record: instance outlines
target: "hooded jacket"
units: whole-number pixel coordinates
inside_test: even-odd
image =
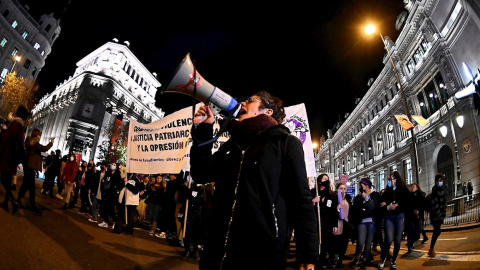
[[[286,256],[290,243],[290,234],[292,227],[295,231],[297,261],[304,263],[315,263],[319,253],[319,245],[317,221],[312,203],[312,196],[309,189],[302,145],[299,139],[290,134],[285,126],[277,124],[265,129],[260,128],[267,115],[262,115],[239,122],[247,129],[240,133],[237,129],[229,129],[231,137],[212,155],[212,143],[199,147],[198,142],[194,140],[191,150],[191,173],[193,180],[197,183],[215,182],[215,192],[214,199],[207,223],[207,239],[199,265],[201,269],[286,269]],[[202,123],[194,129],[195,138],[201,141],[207,141],[213,137],[213,124]]]
[[[27,168],[29,168],[34,169],[38,171],[42,171],[42,157],[41,152],[45,152],[47,151],[52,147],[53,143],[51,142],[45,146],[40,144],[39,141],[40,137],[39,136],[35,137],[28,136],[25,142],[27,161]]]

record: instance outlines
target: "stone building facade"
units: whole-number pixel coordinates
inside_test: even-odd
[[[15,70],[19,76],[36,80],[41,69],[45,64],[45,60],[52,50],[52,45],[58,37],[61,31],[60,20],[55,18],[53,14],[43,14],[38,21],[31,16],[28,12],[28,7],[23,6],[15,0],[0,1],[0,84],[8,72]]]
[[[418,182],[424,191],[430,191],[434,183],[434,177],[437,172],[446,174],[447,194],[449,199],[462,195],[460,186],[462,182],[471,179],[474,184],[474,192],[477,192],[480,180],[480,154],[479,149],[480,139],[479,118],[473,102],[473,94],[457,99],[454,95],[463,90],[473,88],[473,82],[479,79],[478,69],[480,65],[480,2],[473,0],[455,0],[451,1],[433,0],[405,0],[405,20],[400,22],[398,28],[401,32],[396,41],[383,37],[387,50],[383,61],[384,67],[378,77],[369,82],[369,90],[345,120],[330,130],[317,152],[316,161],[318,172],[334,173],[336,181],[342,175],[347,175],[350,184],[358,189],[358,181],[363,177],[370,177],[379,190],[385,187],[389,173],[396,170],[403,176],[407,183]],[[423,126],[415,120],[413,132],[404,130],[394,115],[407,115],[406,107],[402,95],[402,89],[411,115],[418,115],[429,121]],[[467,64],[476,78],[472,79],[464,70],[463,63]],[[461,128],[456,120],[458,115],[463,116],[464,124]],[[445,138],[440,132],[442,125],[447,131]],[[396,69],[394,70],[389,56],[388,51]]]
[[[52,149],[60,149],[65,154],[72,152],[82,156],[82,160],[93,160],[98,163],[98,146],[111,139],[103,133],[103,128],[113,126],[116,122],[126,126],[131,117],[142,123],[148,123],[156,121],[164,117],[164,112],[155,106],[155,95],[157,90],[161,85],[154,73],[149,72],[131,51],[128,42],[120,43],[115,38],[113,42],[108,42],[77,62],[77,67],[73,75],[57,86],[55,90],[41,98],[32,111],[33,119],[29,129],[37,127],[42,131],[41,143],[46,144],[50,138],[56,138]]]

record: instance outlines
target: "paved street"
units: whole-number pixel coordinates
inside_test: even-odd
[[[15,216],[9,213],[0,208],[0,269],[133,269],[182,269],[189,270],[198,269],[198,260],[188,259],[182,260],[181,252],[183,248],[171,245],[166,239],[161,239],[149,236],[146,228],[136,227],[133,236],[110,233],[111,229],[99,228],[96,224],[88,221],[88,214],[77,214],[78,208],[67,210],[61,210],[63,202],[58,199],[51,199],[39,193],[41,182],[37,180],[37,203],[43,207],[43,216],[35,216],[27,209],[20,209]],[[436,258],[430,258],[426,256],[429,246],[419,244],[411,255],[400,257],[397,262],[399,269],[480,269],[480,228],[476,227],[455,231],[443,232],[437,243],[436,250],[438,254]],[[347,265],[354,252],[354,245],[349,245],[343,269],[353,269]],[[4,199],[5,192],[2,185],[0,191],[0,200]],[[406,252],[405,242],[402,242],[401,255]],[[374,252],[376,263],[379,259],[378,253]],[[293,265],[287,269],[294,269]],[[375,269],[373,266],[366,269]]]

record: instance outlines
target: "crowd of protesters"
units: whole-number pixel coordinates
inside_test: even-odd
[[[368,177],[362,178],[358,184],[359,193],[352,199],[345,191],[346,184],[341,182],[335,183],[336,191],[327,174],[323,174],[318,177],[317,186],[312,189],[313,198],[311,203],[320,205],[320,224],[322,235],[322,251],[317,262],[315,269],[333,268],[334,264],[338,268],[342,268],[347,245],[349,241],[356,245],[355,253],[349,266],[363,269],[370,267],[385,269],[388,260],[390,269],[397,269],[397,257],[398,257],[402,240],[406,238],[407,254],[414,252],[415,246],[423,235],[422,245],[429,240],[423,227],[424,221],[424,212],[428,210],[431,223],[434,228],[428,255],[434,258],[436,254],[434,248],[442,227],[446,212],[446,194],[443,186],[444,174],[438,173],[435,177],[435,184],[430,192],[424,192],[417,183],[407,185],[401,176],[397,171],[393,171],[388,177],[387,185],[378,191]],[[376,251],[380,246],[380,263],[375,264],[372,248]],[[389,251],[393,243],[393,252]]]
[[[20,106],[16,115],[7,127],[3,126],[0,135],[0,164],[1,180],[6,192],[4,201],[0,206],[7,211],[11,202],[14,215],[19,208],[28,208],[36,215],[43,215],[35,200],[35,180],[38,172],[44,170],[45,176],[41,193],[52,200],[63,200],[62,210],[78,208],[77,212],[99,227],[108,229],[117,234],[133,235],[136,227],[148,230],[150,236],[169,239],[174,244],[185,248],[184,255],[197,259],[201,255],[198,248],[206,242],[207,223],[206,219],[210,211],[215,192],[215,182],[196,184],[187,171],[177,174],[147,174],[127,173],[124,164],[104,161],[96,164],[91,160],[87,161],[79,160],[73,152],[62,156],[60,150],[52,151],[45,160],[40,153],[49,151],[53,144],[54,138],[46,145],[39,144],[41,131],[35,128],[26,137],[24,121],[27,115],[27,110]],[[416,182],[408,186],[397,170],[389,174],[386,186],[378,190],[368,177],[362,178],[358,185],[359,193],[353,198],[346,192],[347,182],[333,183],[327,174],[320,174],[310,195],[320,234],[321,249],[314,269],[342,267],[349,241],[357,245],[350,265],[365,268],[370,265],[383,270],[390,259],[390,269],[397,269],[396,260],[399,254],[401,241],[407,238],[408,253],[413,252],[417,241],[423,236],[422,245],[429,240],[423,228],[424,211],[429,211],[433,232],[428,255],[433,258],[436,254],[434,249],[446,214],[446,193],[443,186],[444,174],[438,173],[435,177],[435,183],[430,192],[424,192]],[[12,192],[16,187],[15,177],[18,164],[23,164],[24,172],[22,185],[16,199]],[[372,246],[375,251],[380,247],[380,264],[373,264]],[[29,192],[29,207],[22,201],[27,191]],[[393,253],[389,252],[393,243]]]

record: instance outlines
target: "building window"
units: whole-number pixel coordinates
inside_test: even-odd
[[[412,73],[414,70],[414,66],[415,68],[414,63],[415,62],[411,59],[410,59],[407,64],[407,66],[409,73]]]
[[[439,89],[440,97],[442,104],[446,104],[449,97],[446,85],[444,83],[443,78],[440,73],[437,73],[437,74],[434,79]]]
[[[379,171],[378,180],[378,185],[376,190],[379,191],[381,191],[384,187],[385,189],[385,170],[381,170]]]
[[[432,113],[436,112],[441,106],[440,100],[438,94],[436,93],[436,89],[433,83],[434,82],[430,82],[424,90],[425,94],[426,94],[429,106],[428,106],[430,109]]]
[[[456,19],[458,16],[458,15],[462,9],[462,6],[461,1],[457,1],[455,8],[451,14],[451,15],[445,26],[440,33],[441,37],[445,37],[445,36],[448,32]]]
[[[40,47],[40,45],[37,41],[34,45],[34,49],[37,49],[37,51]]]
[[[18,22],[16,20],[12,23],[12,27],[15,28],[18,26]]]
[[[18,51],[17,47],[16,49],[15,47],[12,51],[11,56],[14,57],[17,55]]]
[[[5,46],[8,41],[9,40],[4,37],[0,43],[1,48],[2,47],[6,47]]]
[[[3,13],[3,17],[5,17],[6,18],[9,14],[9,10],[5,10]]]
[[[24,64],[23,67],[26,69],[28,69],[31,63],[31,60],[27,59]]]
[[[32,71],[32,77],[34,77],[36,75],[37,69],[35,66]]]
[[[412,179],[412,171],[411,160],[409,159],[403,161],[404,174],[404,179],[407,184],[412,184],[413,180]]]
[[[51,28],[51,26],[52,25],[48,24],[45,29],[46,33],[47,31],[48,33]]]
[[[41,55],[44,56],[45,52],[46,51],[42,50]]]
[[[28,31],[24,31],[22,35],[22,39],[23,37],[25,40],[28,35],[29,34]]]
[[[6,76],[8,72],[8,69],[6,68],[5,67],[2,71],[2,74],[1,72],[0,76],[3,80]]]
[[[418,64],[422,59],[424,54],[421,48],[419,46],[415,52],[413,56],[414,59],[416,64]]]
[[[423,39],[421,43],[422,48],[426,53],[431,47],[431,45],[425,40],[427,39]]]

